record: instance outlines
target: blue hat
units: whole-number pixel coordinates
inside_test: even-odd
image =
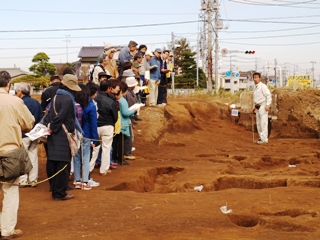
[[[160,48],[156,48],[154,52],[162,53],[162,50]]]

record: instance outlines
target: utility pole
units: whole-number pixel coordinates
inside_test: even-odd
[[[62,40],[66,42],[66,61],[67,59],[66,63],[68,63],[68,43],[71,41],[69,39],[70,35],[64,35],[66,36],[66,40]]]
[[[311,61],[312,65],[312,70],[311,68],[312,72],[312,78],[311,87],[315,87],[314,84],[315,86],[314,81],[314,64],[316,64],[316,62],[315,61]]]
[[[275,77],[276,81],[275,86],[277,86],[277,60],[275,57],[274,63],[275,61],[275,66],[274,71],[275,69]]]
[[[218,53],[219,49],[218,35],[219,23],[219,11],[218,2],[216,1],[214,1],[214,5],[213,8],[215,11],[215,91],[218,92],[220,88],[220,82],[218,72],[218,65],[219,57]]]
[[[172,43],[172,58],[173,72],[171,72],[172,83],[171,87],[173,95],[174,97],[175,95],[175,84],[174,77],[175,73],[174,58],[175,42],[174,34],[172,31],[172,41],[171,39]]]
[[[257,72],[257,58],[255,58],[255,72]]]
[[[212,77],[212,34],[213,30],[212,21],[212,0],[209,0],[207,3],[207,7],[206,9],[208,17],[208,78],[207,89],[208,91],[212,91],[213,86],[212,85],[213,78]]]

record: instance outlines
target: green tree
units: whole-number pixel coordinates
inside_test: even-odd
[[[47,54],[43,52],[39,52],[33,57],[32,62],[36,63],[32,65],[29,69],[31,71],[35,73],[35,75],[40,76],[45,76],[48,74],[52,75],[55,73],[56,69],[56,68],[53,64],[49,63],[49,59],[50,59]]]
[[[37,88],[44,88],[49,86],[50,84],[50,80],[49,76],[42,76],[28,75],[26,76],[20,77],[12,80],[12,83],[26,82],[31,84],[31,86],[33,86]]]
[[[183,57],[182,53],[187,52],[192,52],[192,51],[186,38],[182,38],[175,41],[175,46],[179,46],[174,48],[174,63],[175,69],[182,66],[182,62],[184,59],[184,55]]]
[[[192,88],[196,86],[197,72],[197,66],[196,62],[194,58],[196,54],[196,52],[192,52],[191,48],[186,38],[183,38],[176,40],[175,44],[180,47],[178,47],[174,48],[174,63],[176,71],[180,66],[182,69],[182,75],[175,75],[175,80],[177,89],[178,88],[188,88],[192,87]],[[203,69],[199,68],[199,87],[206,87],[206,78],[205,73],[201,70]]]

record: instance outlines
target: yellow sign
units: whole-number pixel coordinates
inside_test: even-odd
[[[295,83],[297,83],[303,85],[303,86],[310,85],[311,83],[310,75],[290,75],[287,77],[288,81],[288,86],[290,86]]]

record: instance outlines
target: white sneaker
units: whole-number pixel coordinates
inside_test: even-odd
[[[88,184],[92,187],[99,187],[100,185],[100,183],[99,182],[95,182],[92,177],[91,179],[90,177],[90,181],[89,179]]]
[[[136,150],[136,148],[134,147],[132,147],[132,152]]]

